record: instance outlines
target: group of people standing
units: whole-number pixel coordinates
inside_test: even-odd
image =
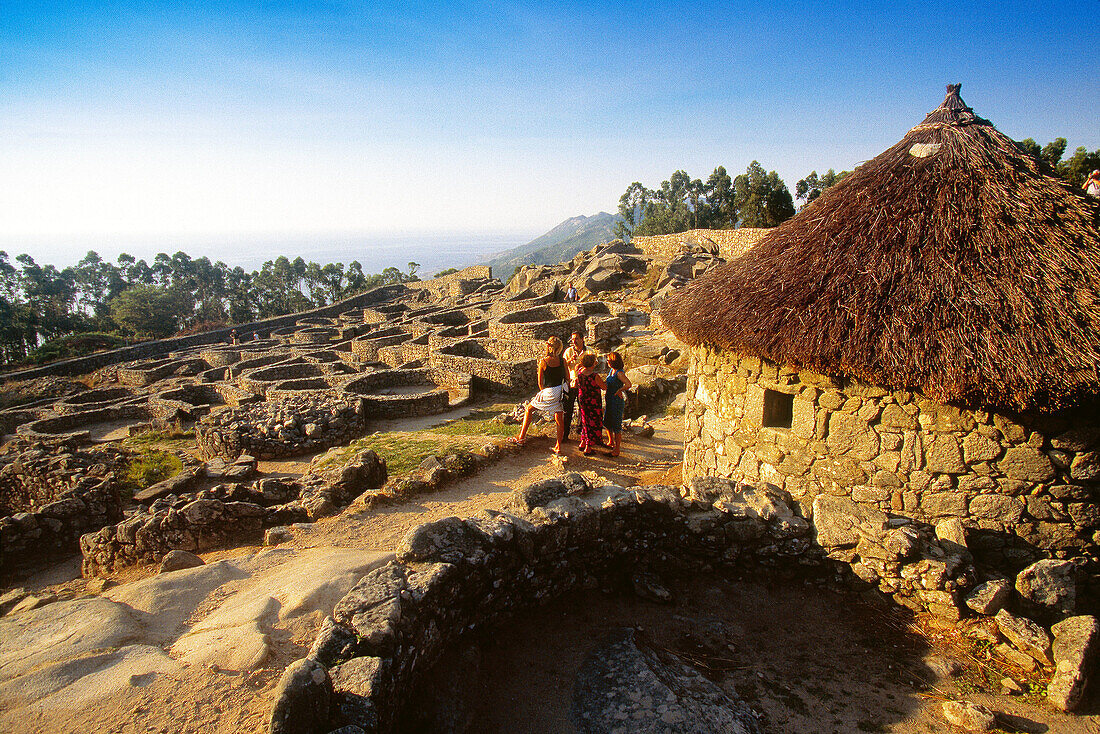
[[[582,334],[575,332],[571,335],[570,346],[563,351],[562,341],[555,336],[548,339],[537,373],[539,391],[526,407],[520,434],[511,441],[521,444],[525,441],[533,413],[538,411],[554,415],[556,427],[556,441],[552,452],[561,454],[563,442],[568,440],[575,414],[579,414],[579,448],[586,455],[591,455],[598,446],[606,446],[608,456],[619,456],[621,449],[621,432],[626,392],[633,386],[625,373],[621,355],[613,351],[606,355],[607,374],[597,369],[597,355],[586,349]]]

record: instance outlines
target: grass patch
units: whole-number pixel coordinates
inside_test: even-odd
[[[495,422],[490,418],[477,418],[472,415],[465,418],[454,420],[426,430],[425,433],[443,436],[496,437],[501,437],[505,438],[518,435],[520,427],[518,424],[504,424]]]
[[[183,429],[179,424],[163,429],[154,429],[134,434],[123,439],[121,443],[124,447],[142,452],[157,449],[164,451],[191,451],[195,449],[195,433],[193,429]]]
[[[318,461],[317,467],[323,470],[342,467],[359,451],[371,449],[386,460],[388,472],[391,477],[406,474],[416,469],[423,460],[430,456],[439,456],[478,449],[486,443],[486,439],[500,439],[518,435],[520,426],[495,423],[491,419],[505,410],[511,409],[512,405],[495,405],[474,411],[464,418],[449,421],[434,427],[415,432],[395,431],[373,433],[362,437],[344,446],[332,449]]]
[[[196,437],[193,429],[183,430],[181,426],[177,425],[160,431],[155,429],[141,432],[130,436],[123,440],[125,444],[136,446],[145,446],[177,440],[192,440]]]
[[[178,474],[183,470],[183,463],[180,458],[169,452],[153,449],[146,449],[132,457],[122,477],[121,489],[132,494]]]

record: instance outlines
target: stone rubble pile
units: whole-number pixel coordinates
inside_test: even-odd
[[[322,391],[309,391],[306,395],[289,397],[273,403],[255,403],[214,412],[196,424],[196,438],[203,457],[220,456],[232,460],[242,453],[250,454],[263,460],[311,452],[348,442],[363,431],[366,422],[361,399]]]
[[[179,496],[172,494],[160,498],[123,521],[80,536],[83,576],[88,577],[141,563],[156,563],[173,550],[199,552],[250,539],[258,540],[263,529],[310,521],[332,514],[364,491],[384,484],[387,476],[385,461],[372,451],[366,450],[355,455],[336,476],[307,475],[299,482],[270,477],[259,480],[248,486],[238,483],[221,484],[194,494]],[[252,457],[242,457],[239,461],[256,462]]]

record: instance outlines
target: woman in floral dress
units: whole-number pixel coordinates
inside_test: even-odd
[[[605,379],[595,371],[596,355],[587,351],[582,357],[577,372],[577,405],[580,415],[580,429],[579,446],[584,455],[591,455],[595,447],[601,445],[603,428],[602,413],[602,390],[606,389]]]

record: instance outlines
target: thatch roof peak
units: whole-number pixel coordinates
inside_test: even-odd
[[[750,252],[693,282],[667,300],[661,311],[662,320],[687,344],[707,344],[818,372],[849,376],[895,389],[915,389],[938,401],[1018,411],[1054,411],[1100,398],[1100,205],[1053,175],[1051,170],[971,111],[952,84],[943,103],[893,147],[862,165],[794,217],[766,234]]]
[[[961,84],[948,84],[945,98],[941,105],[926,116],[920,126],[941,123],[960,125],[979,124],[992,125],[989,121],[975,115],[973,110],[960,97]]]

